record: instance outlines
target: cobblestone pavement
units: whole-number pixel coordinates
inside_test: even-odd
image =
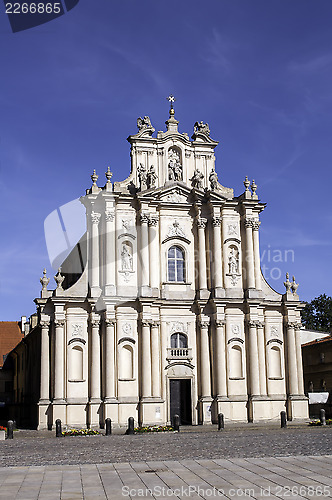
[[[0,467],[42,465],[71,465],[156,460],[210,459],[289,456],[294,455],[319,455],[332,454],[332,426],[320,427],[312,427],[304,426],[281,429],[277,427],[268,428],[261,426],[228,428],[219,432],[214,425],[208,428],[200,427],[184,429],[179,433],[150,434],[129,436],[116,434],[111,436],[66,437],[56,438],[54,431],[15,431],[13,440],[0,441]]]
[[[12,467],[0,468],[0,499],[11,500],[53,500],[57,499],[66,500],[82,499],[87,500],[105,499],[112,500],[143,498],[170,498],[174,499],[191,498],[209,499],[213,498],[242,499],[274,499],[278,498],[307,499],[332,498],[332,455],[327,456],[296,456],[281,458],[243,458],[204,460],[142,461],[136,462],[92,465]]]

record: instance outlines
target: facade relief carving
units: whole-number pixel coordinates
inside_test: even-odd
[[[173,224],[169,226],[168,233],[167,232],[166,238],[175,237],[179,236],[180,237],[186,238],[186,235],[183,228],[182,228],[177,220],[175,220]]]
[[[170,325],[170,334],[177,333],[183,333],[187,334],[188,330],[188,326],[186,323],[175,321],[177,322],[171,322]]]

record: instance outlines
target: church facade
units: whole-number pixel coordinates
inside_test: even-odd
[[[112,175],[108,168],[105,186],[100,188],[96,172],[92,176],[92,186],[80,200],[86,208],[87,232],[56,275],[57,289],[47,290],[49,279],[43,274],[41,298],[36,299],[39,320],[41,360],[40,391],[38,406],[38,428],[51,427],[59,417],[66,426],[99,426],[109,416],[115,426],[125,426],[130,415],[141,425],[170,423],[174,414],[179,414],[182,424],[207,424],[216,421],[218,413],[223,413],[226,420],[253,421],[279,418],[280,411],[286,410],[289,419],[304,418],[308,415],[307,399],[304,395],[300,335],[300,304],[295,281],[285,281],[286,293],[280,296],[267,284],[261,273],[259,243],[260,214],[265,207],[256,194],[257,186],[245,179],[245,193],[235,198],[233,190],[220,185],[216,171],[214,151],[218,143],[211,138],[208,124],[196,122],[192,138],[179,131],[172,103],[166,131],[155,134],[149,117],[138,118],[138,132],[128,138],[131,148],[131,174],[122,182],[111,182]]]

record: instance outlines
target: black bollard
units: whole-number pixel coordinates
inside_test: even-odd
[[[13,439],[13,434],[14,424],[12,420],[9,420],[7,423],[7,439]]]
[[[321,425],[326,425],[325,411],[324,409],[320,409],[320,419]]]
[[[287,426],[286,412],[285,411],[281,411],[280,414],[281,424],[281,428],[286,428]]]
[[[173,418],[173,427],[174,431],[178,431],[179,433],[180,429],[180,419],[179,415],[175,414]]]
[[[134,433],[134,419],[133,417],[129,417],[128,420],[128,427],[126,433],[128,435],[133,435]]]
[[[219,413],[218,416],[218,431],[223,430],[224,428],[224,415],[221,413]]]
[[[110,418],[106,418],[105,422],[105,426],[106,430],[105,435],[107,436],[112,434],[111,420]]]
[[[55,423],[56,423],[56,437],[62,437],[62,431],[61,420],[59,419],[57,419]]]

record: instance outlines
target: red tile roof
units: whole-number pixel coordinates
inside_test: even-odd
[[[330,335],[330,336],[318,339],[316,339],[307,343],[303,344],[302,347],[313,345],[315,345],[326,342],[332,341],[332,335]]]
[[[0,367],[2,367],[4,362],[4,356],[10,352],[22,339],[24,336],[21,332],[20,326],[20,322],[10,321],[0,321]]]

